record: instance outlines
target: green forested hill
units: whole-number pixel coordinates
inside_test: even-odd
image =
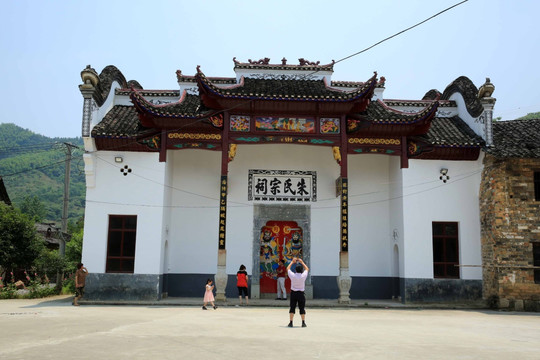
[[[527,120],[536,119],[540,119],[540,112],[536,112],[534,113],[530,113],[524,116],[517,119],[518,120]]]
[[[0,124],[0,172],[11,201],[15,206],[19,207],[26,196],[37,196],[45,207],[46,211],[45,221],[50,221],[60,224],[62,216],[65,164],[65,148],[62,144],[66,142],[80,147],[80,149],[73,149],[71,165],[69,209],[68,214],[71,221],[76,220],[84,214],[85,188],[85,182],[82,158],[82,138],[51,138],[37,134],[12,124]]]

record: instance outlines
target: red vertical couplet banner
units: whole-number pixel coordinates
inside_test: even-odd
[[[227,197],[227,175],[222,175],[220,183],[220,196],[219,227],[219,250],[225,249],[226,237],[226,219]]]
[[[348,179],[342,177],[341,180],[341,252],[348,252]]]

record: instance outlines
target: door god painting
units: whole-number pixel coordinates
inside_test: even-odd
[[[286,265],[291,261],[293,257],[302,257],[302,246],[303,242],[302,229],[298,226],[296,222],[288,221],[268,221],[265,226],[261,229],[260,240],[260,285],[261,293],[276,293],[277,289],[277,270],[280,260],[284,260]],[[286,287],[288,293],[290,290],[290,280],[286,278]]]

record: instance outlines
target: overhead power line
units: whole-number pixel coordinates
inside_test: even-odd
[[[67,161],[64,159],[62,160],[50,163],[40,166],[29,169],[24,170],[9,174],[1,175],[4,178],[22,174],[25,173],[42,169],[54,166],[60,164],[64,163]],[[78,158],[82,158],[82,155],[80,155],[72,157],[72,159]]]
[[[365,52],[381,44],[381,43],[385,42],[410,30],[420,25],[425,23],[434,18],[468,1],[469,0],[464,0],[449,7],[431,16],[420,22],[416,23],[416,24],[394,34],[384,39],[379,41],[372,45],[362,50],[350,55],[336,61],[335,64],[346,60],[356,56]]]
[[[454,8],[463,4],[469,0],[463,0],[415,24],[388,37],[379,41],[368,47],[364,49],[335,61],[334,64],[340,63],[363,53],[387,41],[404,33],[429,21]],[[186,127],[193,125],[206,119],[207,118],[201,118],[177,128],[173,129],[166,130],[166,133],[176,132],[181,130]],[[134,142],[129,142],[113,147],[99,150],[118,150],[131,145],[137,141],[132,141]],[[217,113],[233,110],[238,107],[249,103],[254,101],[250,99],[242,103],[223,110],[218,111]],[[307,74],[300,76],[300,80],[308,77],[319,72],[319,70],[315,70]],[[276,90],[280,90],[279,86]],[[97,149],[92,152],[98,151]]]

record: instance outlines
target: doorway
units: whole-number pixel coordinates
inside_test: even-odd
[[[310,205],[304,204],[254,204],[253,221],[253,240],[252,255],[253,263],[251,278],[251,294],[252,298],[275,298],[277,287],[277,280],[273,280],[274,286],[271,281],[263,280],[265,291],[273,291],[272,293],[261,291],[261,259],[261,234],[264,236],[263,228],[269,226],[272,230],[276,224],[271,222],[277,222],[280,229],[280,236],[291,242],[293,228],[298,229],[301,241],[301,246],[302,258],[309,267],[311,250],[310,229],[311,209]],[[311,273],[306,280],[306,298],[310,300],[313,296],[313,287],[311,283]],[[291,249],[284,248],[285,252],[284,259],[293,259],[287,251],[297,250],[297,245],[293,250],[291,245]],[[262,260],[265,265],[265,269],[269,269],[268,265],[270,262],[265,255]],[[288,231],[292,231],[288,234],[285,234],[285,226],[289,225]],[[269,249],[262,249],[266,251],[270,259]],[[276,237],[276,233],[272,232],[270,235]],[[264,277],[269,280],[269,275]],[[277,254],[279,260],[279,248]]]
[[[281,260],[284,260],[285,265],[289,264],[293,257],[302,257],[303,251],[303,232],[296,222],[292,221],[269,221],[261,228],[260,237],[260,290],[261,294],[273,294],[277,293],[277,269]],[[287,278],[285,282],[286,291],[290,294],[290,280]]]

